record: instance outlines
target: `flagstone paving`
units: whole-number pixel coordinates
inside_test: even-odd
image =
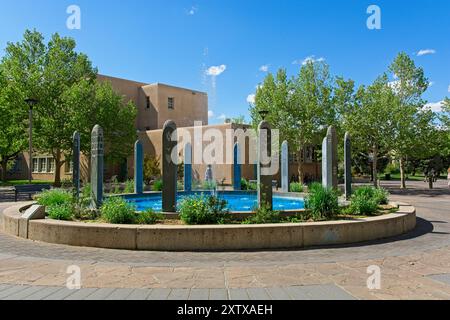
[[[450,299],[450,192],[442,180],[432,192],[421,182],[410,182],[411,189],[403,191],[392,189],[392,200],[411,203],[417,208],[418,228],[409,234],[391,239],[346,246],[300,250],[243,252],[142,252],[73,247],[40,243],[19,239],[0,233],[0,299],[203,299],[386,299]],[[66,289],[67,269],[71,264],[81,267],[82,289],[74,291]],[[367,268],[373,264],[381,268],[381,290],[371,290],[367,288],[368,273]],[[12,203],[0,203],[0,212]],[[394,186],[392,182],[385,185],[390,188]]]

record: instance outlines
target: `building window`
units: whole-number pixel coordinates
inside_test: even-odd
[[[150,101],[150,97],[147,96],[146,99],[146,108],[149,109],[150,109],[151,105]]]
[[[33,160],[32,165],[32,173],[54,173],[56,168],[55,163],[55,159],[52,157],[46,157],[41,156],[39,157],[35,157],[31,160]]]
[[[37,158],[33,158],[32,171],[34,173],[38,173],[38,160]]]
[[[297,164],[298,162],[298,153],[290,153],[289,156],[289,163],[292,164]]]
[[[38,173],[39,171],[39,173],[43,173],[47,172],[47,158],[40,158],[38,159],[39,163]]]
[[[51,158],[48,158],[47,163],[47,172],[52,173],[56,172],[55,171],[55,159]]]
[[[175,99],[173,97],[169,97],[168,100],[168,108],[170,109],[174,109],[175,107]]]
[[[65,164],[65,172],[68,173],[73,173],[73,161],[66,161]]]

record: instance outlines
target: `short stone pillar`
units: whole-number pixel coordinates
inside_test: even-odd
[[[135,144],[134,151],[134,190],[135,194],[143,194],[143,184],[144,176],[143,172],[144,162],[143,147],[142,143],[138,140]]]
[[[345,196],[348,201],[351,197],[352,193],[352,172],[351,151],[351,138],[349,133],[348,132],[345,134],[344,143],[344,156],[345,162],[344,160],[345,182]]]
[[[338,170],[337,147],[337,134],[335,128],[331,125],[328,130],[326,138],[324,138],[322,146],[322,178],[323,186],[327,188],[338,188]]]
[[[282,192],[286,192],[285,193],[289,192],[289,150],[288,143],[289,142],[285,141],[282,143],[281,150],[281,186]]]
[[[327,134],[329,143],[331,143],[331,148],[330,146],[331,154],[332,176],[332,184],[333,188],[337,189],[338,187],[338,141],[337,134],[336,130],[334,126],[330,126]]]
[[[212,165],[210,164],[206,166],[208,167],[207,168],[205,172],[205,181],[210,182],[214,181],[213,180],[213,176]]]
[[[177,181],[177,163],[172,159],[172,155],[178,155],[178,152],[173,150],[177,147],[177,139],[172,139],[173,134],[177,129],[175,122],[169,120],[165,122],[163,127],[162,142],[162,171],[163,179],[162,202],[162,206],[163,212],[176,212]]]
[[[72,161],[73,166],[72,175],[72,179],[74,194],[75,199],[77,200],[79,199],[80,189],[80,136],[79,132],[75,131],[73,135],[73,140]]]
[[[240,147],[238,142],[234,146],[234,153],[233,174],[233,187],[235,191],[240,191],[241,189],[241,178],[242,174],[241,169],[241,152]]]
[[[258,205],[260,208],[265,204],[271,211],[273,208],[273,198],[272,181],[273,175],[271,171],[272,159],[272,145],[271,128],[270,124],[266,121],[262,121],[259,125],[258,130],[258,149],[257,166],[258,194]]]
[[[104,150],[103,129],[97,124],[93,129],[91,136],[91,174],[92,196],[92,208],[98,209],[102,206],[103,200],[103,184],[104,162]]]
[[[190,143],[186,143],[185,147],[184,156],[184,191],[187,192],[191,192],[192,190],[192,146]]]

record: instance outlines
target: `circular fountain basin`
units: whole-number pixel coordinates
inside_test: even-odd
[[[225,191],[223,192],[218,192],[216,197],[227,201],[227,208],[232,212],[253,212],[257,205],[257,195],[255,192],[235,191]],[[162,212],[162,197],[161,193],[150,193],[139,196],[132,195],[124,197],[128,202],[136,206],[136,210],[141,212],[150,209],[156,212]],[[274,194],[273,199],[273,209],[277,211],[305,210],[304,198],[299,198],[286,196],[282,196]],[[179,205],[184,198],[196,195],[211,195],[211,191],[199,191],[197,192],[180,192],[177,196],[177,204]]]

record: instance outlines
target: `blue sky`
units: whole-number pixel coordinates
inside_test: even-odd
[[[160,82],[208,92],[212,123],[223,122],[223,116],[248,115],[248,98],[267,74],[283,66],[292,75],[297,73],[303,61],[309,57],[327,60],[333,74],[353,79],[359,84],[369,84],[386,69],[398,52],[404,51],[414,57],[416,64],[423,67],[432,84],[425,97],[436,109],[445,96],[450,96],[450,0],[389,0],[385,1],[345,0],[336,1],[326,0],[305,1],[301,0],[132,0],[128,1],[78,0],[18,0],[12,1],[0,0],[0,56],[8,41],[20,41],[26,28],[36,28],[47,37],[54,32],[76,38],[78,50],[88,54],[100,73],[149,83]],[[66,26],[68,5],[78,5],[81,10],[81,30],[69,30]],[[373,3],[381,8],[381,30],[369,30],[365,24],[368,18],[367,9]]]

